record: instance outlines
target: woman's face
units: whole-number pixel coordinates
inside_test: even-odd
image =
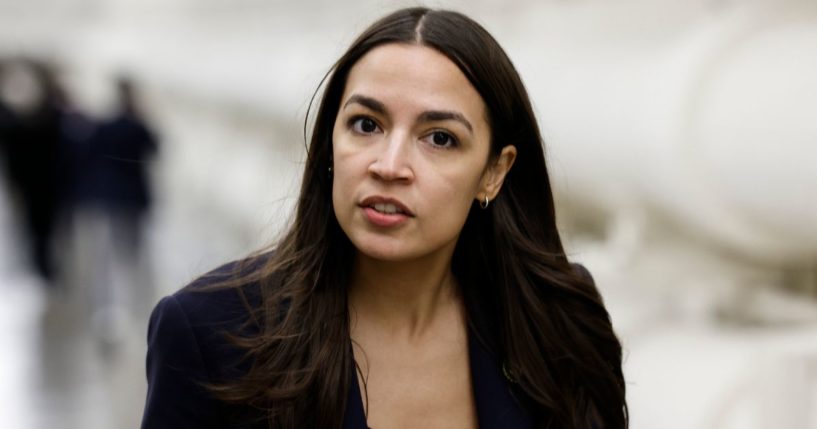
[[[454,63],[437,51],[424,46],[401,44],[388,44],[373,49],[361,58],[350,70],[333,129],[334,177],[332,199],[338,222],[357,249],[365,255],[379,260],[400,261],[438,254],[451,255],[474,199],[482,201],[486,193],[491,199],[496,195],[515,154],[512,146],[506,147],[498,161],[489,163],[490,134],[485,105],[480,95]]]

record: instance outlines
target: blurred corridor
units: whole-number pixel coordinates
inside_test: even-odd
[[[88,305],[80,292],[48,289],[36,273],[28,269],[17,235],[19,231],[14,227],[7,189],[4,182],[0,188],[0,291],[4,298],[0,303],[0,337],[4,351],[0,364],[0,411],[6,427],[23,428],[44,428],[48,427],[91,428],[133,427],[139,416],[139,407],[134,405],[142,402],[145,389],[142,374],[144,347],[143,320],[134,320],[115,348],[105,350],[88,328]]]
[[[484,23],[510,54],[529,89],[543,129],[561,225],[571,258],[589,266],[604,297],[625,350],[625,374],[632,429],[817,429],[817,140],[817,6],[810,0],[691,1],[655,0],[520,1],[512,3],[450,0],[433,3],[465,11]],[[116,286],[124,308],[102,325],[114,334],[99,336],[86,268],[99,260],[59,224],[54,253],[64,268],[55,287],[48,287],[29,263],[17,195],[0,170],[0,337],[0,418],[6,428],[137,428],[146,392],[144,366],[147,311],[159,297],[173,292],[195,276],[272,241],[289,216],[304,156],[302,130],[308,99],[336,55],[367,21],[406,2],[360,0],[350,5],[316,0],[299,3],[205,0],[195,2],[68,0],[0,0],[0,59],[23,57],[45,58],[56,64],[62,81],[88,115],[97,119],[111,113],[113,79],[125,70],[142,83],[145,114],[161,141],[159,155],[146,171],[155,189],[155,203],[145,219],[144,266],[132,284]]]
[[[12,210],[7,184],[0,181],[0,295],[0,338],[4,352],[0,359],[0,412],[6,428],[78,428],[99,429],[137,427],[141,416],[146,388],[144,371],[145,341],[147,318],[145,304],[129,300],[126,312],[116,322],[116,332],[113,338],[101,337],[94,323],[92,294],[87,286],[59,284],[51,287],[31,268],[17,227],[19,214]],[[151,227],[148,239],[152,261],[171,261],[177,269],[164,269],[161,275],[167,290],[176,288],[197,273],[229,257],[230,239],[225,239],[220,247],[210,246],[209,259],[195,250],[204,244],[198,233],[205,221],[189,223],[176,221],[171,233],[158,238],[155,227]],[[148,282],[156,279],[143,278],[144,284],[136,285],[150,292],[148,305],[152,306],[157,293]],[[64,256],[69,255],[68,249],[57,250]]]

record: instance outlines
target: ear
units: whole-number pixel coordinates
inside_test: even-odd
[[[505,177],[512,167],[516,157],[517,152],[515,146],[511,145],[507,145],[502,150],[498,157],[488,166],[483,174],[480,184],[479,193],[474,197],[480,202],[484,200],[487,194],[489,200],[493,200],[499,192],[504,182]]]

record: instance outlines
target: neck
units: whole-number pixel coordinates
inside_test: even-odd
[[[460,307],[460,301],[455,280],[451,272],[451,256],[444,258],[439,257],[397,262],[379,261],[358,253],[355,259],[355,264],[349,290],[349,300],[353,326],[362,320],[371,321],[389,330],[391,334],[412,338],[421,337],[441,316],[445,318],[449,310]]]

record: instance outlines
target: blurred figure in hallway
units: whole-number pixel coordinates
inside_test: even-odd
[[[128,78],[122,77],[116,82],[117,108],[113,116],[101,122],[90,140],[87,155],[79,175],[76,219],[77,235],[86,273],[85,281],[90,287],[92,310],[92,328],[104,343],[115,343],[130,317],[129,309],[137,311],[139,317],[152,297],[152,288],[147,259],[143,253],[143,233],[145,220],[151,206],[152,198],[147,168],[149,160],[156,156],[158,145],[155,135],[137,106],[135,84]]]
[[[19,216],[24,226],[21,236],[28,242],[24,245],[30,254],[33,267],[48,285],[53,284],[55,271],[52,246],[59,199],[58,172],[59,165],[60,107],[62,93],[54,78],[52,70],[44,63],[28,60],[13,60],[6,63],[0,70],[0,146],[5,163],[5,168],[13,199],[19,202]]]

